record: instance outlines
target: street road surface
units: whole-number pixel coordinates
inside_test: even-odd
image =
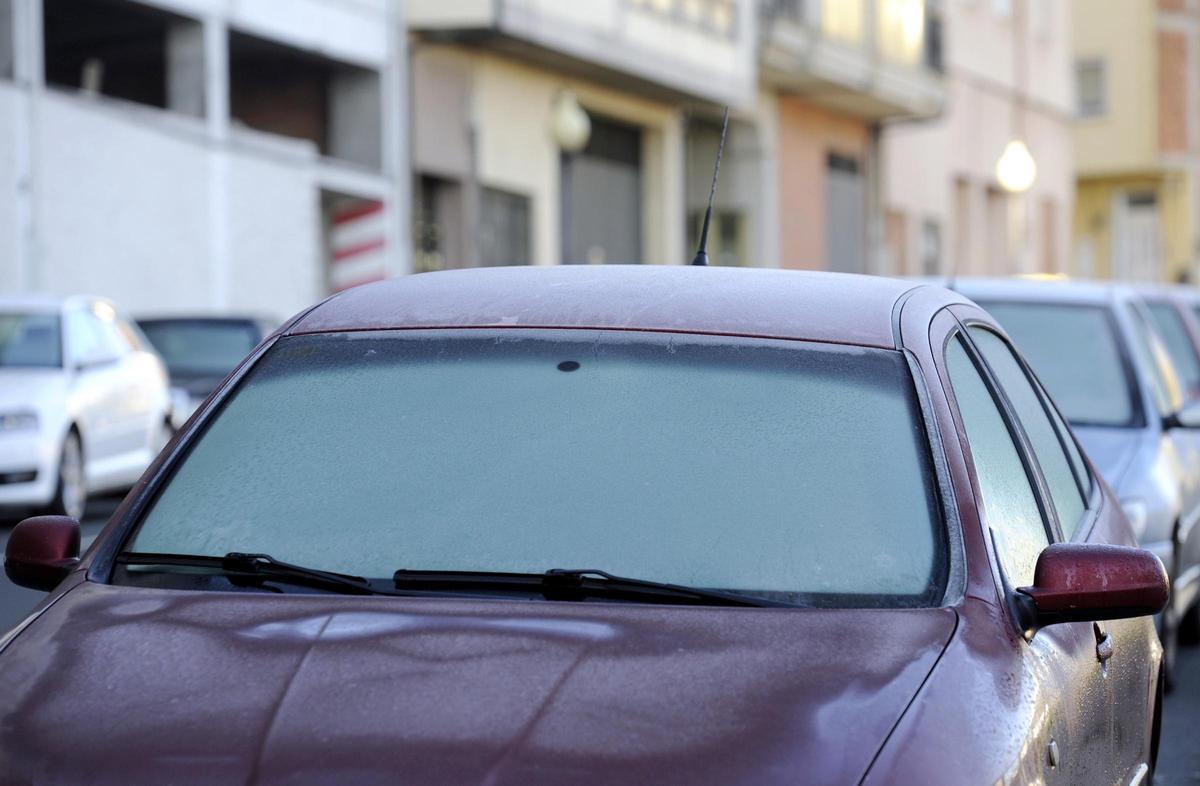
[[[1163,739],[1161,745],[1158,771],[1155,776],[1155,786],[1200,786],[1200,739],[1195,732],[1200,726],[1200,646],[1180,649],[1178,687],[1166,700]],[[42,593],[19,588],[0,576],[0,634],[19,621],[44,597]],[[95,500],[90,504],[83,523],[83,549],[87,547],[99,532],[120,501],[119,496]],[[0,520],[0,552],[5,545],[14,522]]]

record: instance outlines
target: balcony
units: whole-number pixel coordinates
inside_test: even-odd
[[[622,89],[632,89],[652,97],[696,99],[747,106],[754,101],[756,72],[755,53],[756,0],[590,0],[581,3],[558,0],[409,0],[405,7],[409,28],[431,40],[457,41],[483,45],[512,56],[568,74],[585,76]]]
[[[871,121],[929,117],[939,114],[946,96],[942,73],[942,23],[935,5],[927,0],[760,0],[760,63],[762,79],[780,90],[801,95],[816,104]]]

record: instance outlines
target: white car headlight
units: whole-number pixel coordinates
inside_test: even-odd
[[[1121,500],[1120,504],[1126,515],[1136,538],[1140,541],[1145,533],[1148,519],[1148,508],[1143,500],[1136,498]]]
[[[38,415],[34,412],[25,411],[21,412],[8,412],[0,413],[0,432],[10,432],[32,430],[36,430],[38,426]]]

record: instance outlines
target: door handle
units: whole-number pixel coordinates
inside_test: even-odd
[[[1112,638],[1098,623],[1093,623],[1096,642],[1096,653],[1098,661],[1104,665],[1113,655],[1115,650]]]

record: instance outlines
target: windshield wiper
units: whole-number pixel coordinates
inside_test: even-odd
[[[405,595],[402,593],[375,586],[365,578],[307,567],[284,562],[262,553],[231,552],[221,557],[156,553],[129,552],[117,556],[117,562],[126,565],[159,565],[210,568],[230,577],[234,584],[248,581],[260,583],[265,580],[318,587],[346,594],[373,595]]]
[[[617,576],[598,569],[570,569],[554,568],[542,574],[458,571],[414,570],[401,569],[396,571],[393,578],[397,587],[407,586],[427,589],[535,592],[550,600],[580,600],[587,597],[619,598],[633,601],[691,605],[711,605],[757,607],[796,607],[792,604],[742,594]]]

